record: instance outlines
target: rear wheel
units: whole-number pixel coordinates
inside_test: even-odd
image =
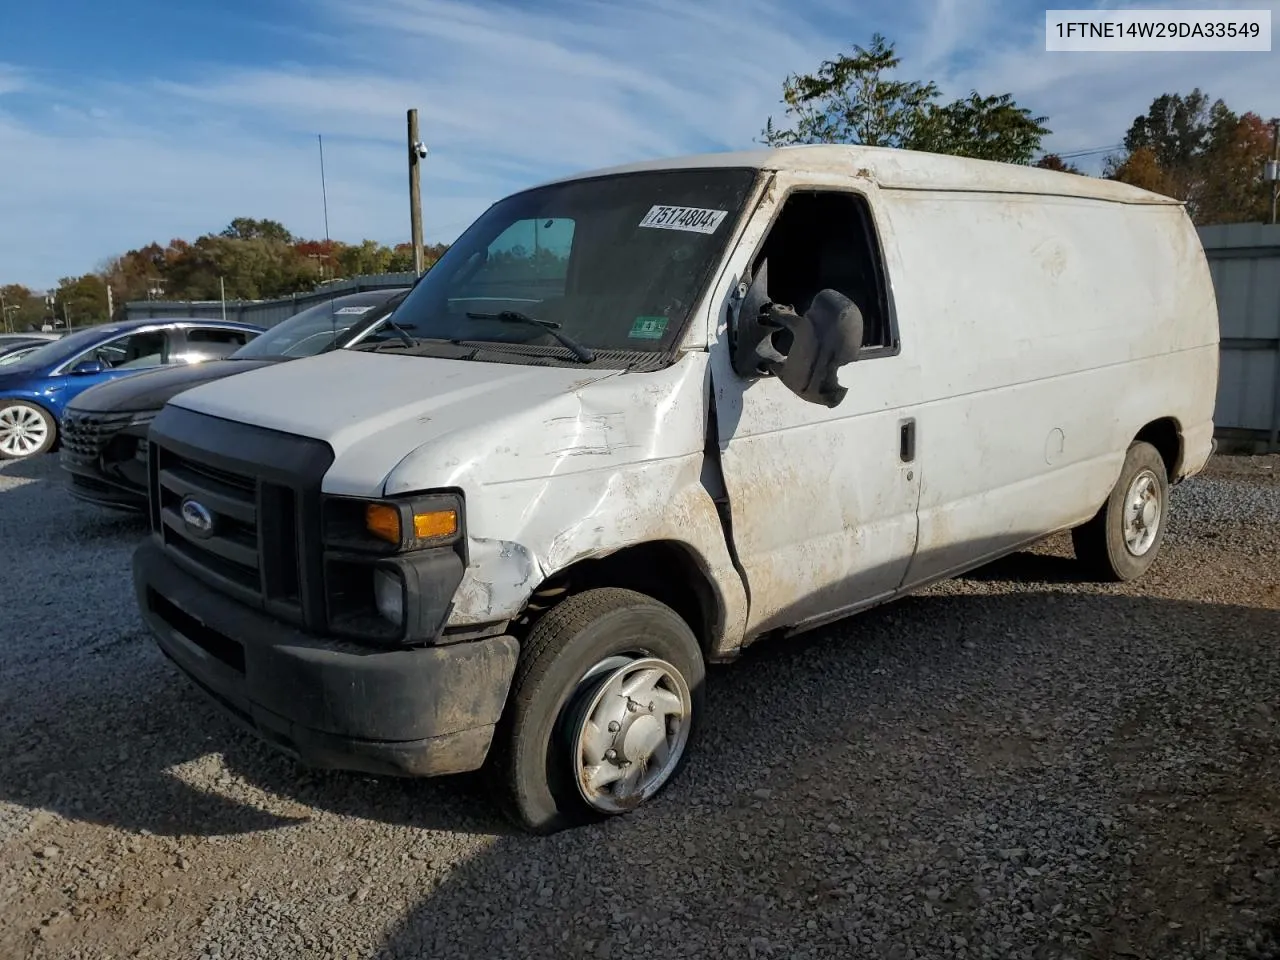
[[[54,444],[57,434],[56,422],[50,414],[38,405],[23,401],[0,401],[0,459],[22,459],[48,452]]]
[[[661,792],[681,767],[702,714],[704,667],[700,646],[686,622],[669,607],[634,591],[606,588],[569,597],[544,614],[524,641],[508,705],[489,762],[513,817],[524,828],[543,834],[630,811]]]
[[[1163,459],[1153,445],[1136,441],[1129,449],[1119,478],[1106,503],[1090,521],[1072,531],[1073,543],[1077,557],[1097,579],[1112,581],[1129,581],[1141,576],[1154,562],[1164,539],[1168,509],[1168,481]]]

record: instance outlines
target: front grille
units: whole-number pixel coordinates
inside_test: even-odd
[[[80,461],[96,461],[112,438],[128,425],[132,418],[132,413],[94,413],[70,410],[63,415],[61,426],[61,438],[64,455]]]
[[[200,574],[247,601],[260,604],[270,601],[278,612],[300,614],[296,497],[290,488],[210,465],[152,442],[149,449],[154,462],[151,474],[155,500],[152,513],[165,548]],[[183,505],[190,500],[204,508],[212,522],[208,531],[197,530],[184,518]]]
[[[308,631],[321,633],[326,629],[322,530],[321,485],[335,455],[323,441],[204,414],[169,403],[151,423],[146,457],[148,508],[152,533],[174,564],[229,597]],[[186,518],[182,510],[185,501],[191,501]]]

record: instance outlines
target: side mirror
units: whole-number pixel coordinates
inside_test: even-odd
[[[103,373],[107,368],[101,360],[83,360],[75,365],[70,372],[74,375],[91,375]]]
[[[862,343],[864,322],[861,312],[853,301],[833,289],[820,291],[804,315],[797,314],[792,308],[772,303],[767,296],[767,266],[766,262],[753,280],[739,307],[732,350],[734,371],[748,379],[775,375],[794,393],[806,401],[836,407],[848,391],[838,383],[838,368],[856,360]]]

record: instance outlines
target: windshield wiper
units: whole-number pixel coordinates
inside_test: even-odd
[[[585,363],[594,362],[595,356],[593,351],[560,331],[560,324],[554,321],[543,320],[521,312],[512,310],[504,310],[495,313],[479,312],[467,312],[466,317],[473,319],[495,320],[506,323],[518,323],[542,328],[573,353],[576,358]]]
[[[388,315],[382,322],[394,331],[407,346],[412,347],[416,345],[417,341],[413,338]]]

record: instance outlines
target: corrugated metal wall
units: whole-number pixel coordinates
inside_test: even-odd
[[[225,307],[225,319],[270,327],[313,305],[335,296],[369,290],[412,285],[416,276],[411,272],[360,276],[326,284],[318,289],[274,300],[252,301],[228,301]],[[158,317],[181,317],[222,318],[224,309],[221,301],[134,301],[126,304],[127,319],[138,319]]]
[[[1280,226],[1253,223],[1203,227],[1199,231],[1213,278],[1220,317],[1221,359],[1215,422],[1220,438],[1263,442],[1272,450],[1280,449]]]

